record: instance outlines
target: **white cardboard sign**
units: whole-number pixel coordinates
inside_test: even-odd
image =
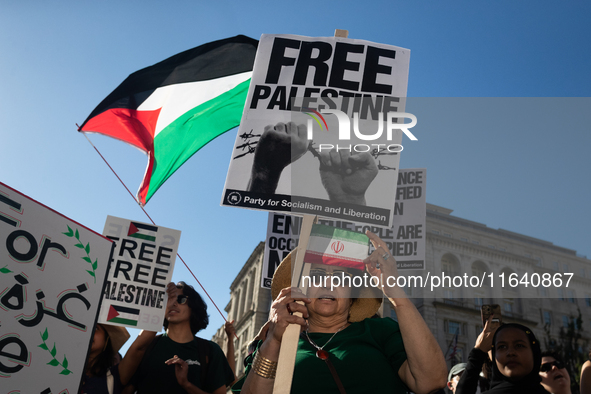
[[[400,155],[403,130],[395,128],[389,132],[385,125],[388,114],[404,112],[410,54],[408,49],[365,41],[334,37],[315,38],[289,35],[262,35],[258,48],[248,95],[233,151],[221,205],[294,214],[308,214],[387,227],[391,227],[394,214],[394,195]],[[404,119],[395,118],[394,123],[404,123]],[[360,121],[355,122],[355,113]]]
[[[103,303],[99,315],[99,322],[116,325],[143,329],[156,332],[161,331],[167,302],[166,285],[171,281],[181,233],[180,231],[131,220],[108,216],[103,233],[107,237],[114,241],[114,247],[111,266],[105,287]]]
[[[96,319],[109,260],[112,244],[110,240],[7,186],[0,182],[0,384],[3,392],[38,393],[77,393],[80,385]]]

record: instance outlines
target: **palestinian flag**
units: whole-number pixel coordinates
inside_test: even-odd
[[[127,235],[130,237],[147,240],[148,241],[155,242],[156,238],[155,236],[150,234],[156,233],[159,227],[136,222],[130,222],[129,230]]]
[[[304,258],[304,263],[312,263],[339,266],[364,270],[365,268],[364,259],[368,258],[369,244],[369,238],[364,234],[324,225],[315,224],[312,228],[308,246]]]
[[[129,326],[137,326],[139,318],[140,310],[138,309],[125,307],[121,306],[111,305],[110,306],[107,318],[107,322],[111,323],[115,323],[122,324]]]
[[[79,128],[80,132],[95,132],[116,138],[142,150],[148,155],[148,165],[137,196],[138,202],[144,206],[163,183],[187,160],[203,146],[221,134],[239,125],[249,87],[258,41],[244,36],[239,36],[205,44],[178,54],[154,65],[133,73],[99,104]]]

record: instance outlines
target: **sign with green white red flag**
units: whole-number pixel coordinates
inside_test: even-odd
[[[337,220],[322,217],[318,217],[318,224],[345,229],[364,234],[367,229],[379,236],[387,245],[390,253],[396,259],[398,272],[417,270],[425,271],[426,227],[426,169],[414,168],[416,169],[400,169],[397,184],[396,200],[394,210],[394,225],[390,228],[386,228],[360,223]],[[261,286],[270,289],[274,272],[281,262],[299,243],[302,219],[296,216],[291,216],[278,213],[269,213],[261,282]],[[370,248],[366,251],[370,254],[375,250],[370,243]]]
[[[334,265],[338,266],[363,270],[365,269],[364,259],[368,257],[369,241],[368,237],[364,234],[335,227],[318,224],[314,224],[312,229],[304,258],[304,262],[314,264]]]
[[[214,138],[239,125],[248,91],[258,41],[245,36],[240,35],[199,46],[173,56],[156,64],[133,73],[99,104],[79,128],[80,132],[93,132],[116,138],[141,150],[148,155],[148,165],[137,195],[138,202],[144,206],[163,183],[195,153]]]
[[[110,240],[11,188],[0,182],[0,379],[3,393],[78,393],[90,348],[108,267],[112,244]]]
[[[103,234],[114,242],[111,266],[108,274],[103,296],[103,301],[99,315],[99,322],[103,323],[144,329],[157,332],[161,330],[167,301],[166,286],[172,279],[172,275],[181,233],[180,231],[126,219],[108,216],[104,229]]]

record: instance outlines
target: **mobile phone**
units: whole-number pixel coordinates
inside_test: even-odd
[[[496,304],[489,304],[487,305],[482,305],[481,308],[481,314],[483,327],[491,315],[494,315],[493,322],[497,322],[500,324],[502,321],[501,310],[500,305]]]

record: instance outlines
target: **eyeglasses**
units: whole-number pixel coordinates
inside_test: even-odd
[[[351,278],[354,276],[350,272],[343,270],[335,270],[331,272],[321,268],[315,268],[310,270],[310,274],[309,276],[313,279],[321,280],[325,277],[338,277],[343,279],[346,278]]]
[[[555,360],[555,361],[542,364],[540,368],[540,372],[548,372],[553,368],[551,367],[556,366],[557,369],[561,369],[565,367],[563,362],[561,361]]]
[[[182,305],[186,303],[189,297],[186,295],[178,295],[177,298],[177,303]]]

